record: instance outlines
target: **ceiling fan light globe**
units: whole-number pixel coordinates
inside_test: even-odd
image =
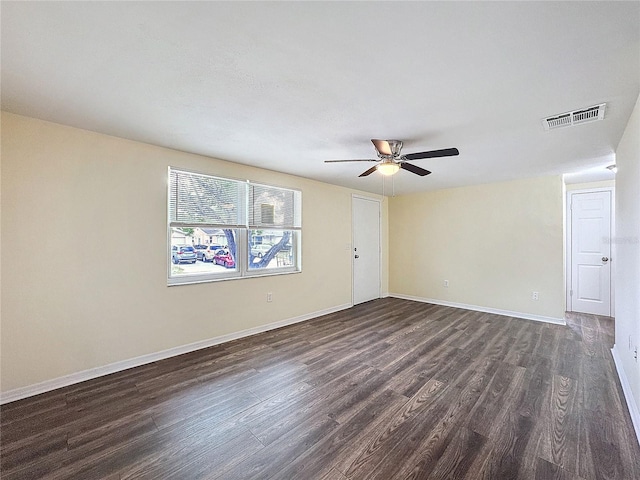
[[[376,168],[378,172],[379,172],[383,175],[388,176],[390,176],[396,173],[397,173],[400,168],[399,164],[393,163],[380,163],[382,164],[378,164]]]

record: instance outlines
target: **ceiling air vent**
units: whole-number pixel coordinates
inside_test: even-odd
[[[546,131],[559,128],[572,126],[604,119],[606,103],[587,108],[561,114],[546,118],[543,121],[543,126]]]

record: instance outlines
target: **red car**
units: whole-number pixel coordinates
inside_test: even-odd
[[[235,262],[231,254],[227,251],[222,249],[217,251],[213,257],[213,262],[218,265],[221,265],[227,268],[231,268],[235,267]]]

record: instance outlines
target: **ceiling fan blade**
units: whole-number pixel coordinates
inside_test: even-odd
[[[420,152],[403,155],[408,160],[414,160],[419,159],[440,157],[453,156],[459,155],[459,152],[457,148],[449,148],[447,149],[435,150],[424,152]]]
[[[369,175],[375,171],[376,171],[377,165],[372,167],[371,168],[359,175],[359,177],[364,177]]]
[[[390,147],[389,143],[385,140],[372,139],[371,141],[379,154],[388,156],[392,155],[391,147]]]
[[[349,162],[377,162],[380,160],[374,159],[351,159],[347,160],[326,160],[323,162],[328,163]]]
[[[399,164],[401,168],[421,176],[425,176],[431,174],[431,172],[415,165],[409,163],[403,162]]]

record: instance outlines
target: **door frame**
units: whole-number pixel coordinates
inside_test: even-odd
[[[382,297],[381,291],[382,287],[382,227],[381,223],[382,207],[382,203],[381,199],[355,194],[351,194],[351,211],[352,215],[351,222],[351,243],[350,247],[351,263],[351,284],[352,288],[351,297],[351,306],[355,306],[354,297],[355,286],[354,257],[355,221],[354,220],[354,199],[370,201],[377,203],[378,211],[378,220],[377,224],[379,249],[378,254],[378,298]]]
[[[599,187],[569,190],[566,191],[565,212],[565,259],[565,283],[566,311],[572,311],[572,298],[571,294],[572,278],[572,211],[571,207],[573,194],[578,194],[604,192],[609,192],[611,196],[610,212],[611,218],[611,241],[610,245],[611,251],[610,263],[611,267],[610,284],[610,313],[611,317],[615,317],[615,290],[614,286],[615,272],[615,261],[616,257],[614,235],[615,237],[615,186],[608,187]]]

